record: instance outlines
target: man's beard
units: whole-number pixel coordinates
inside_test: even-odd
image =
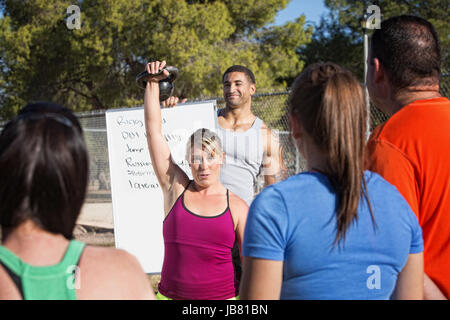
[[[232,99],[226,98],[225,101],[228,106],[233,107],[237,107],[245,103],[245,102],[241,96],[237,99]]]

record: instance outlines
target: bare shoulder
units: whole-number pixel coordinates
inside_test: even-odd
[[[234,227],[238,234],[238,241],[242,241],[243,237],[243,233],[245,226],[248,214],[249,208],[248,204],[242,199],[235,194],[230,191],[230,196],[229,203],[231,214],[233,219]]]
[[[239,216],[245,215],[245,217],[248,213],[249,207],[247,203],[241,198],[237,196],[237,195],[230,191],[229,196],[230,208],[231,212],[236,214]]]
[[[261,126],[262,139],[264,144],[266,145],[271,143],[274,144],[274,143],[278,144],[279,142],[279,137],[278,132],[277,130],[273,130],[271,129],[263,122]]]
[[[83,254],[82,259],[80,262],[80,266],[85,263],[94,270],[98,270],[101,269],[106,276],[114,276],[114,279],[121,280],[123,274],[124,279],[140,279],[142,275],[145,275],[141,265],[135,256],[122,249],[108,248],[91,246],[87,246]],[[117,276],[119,272],[121,276]]]
[[[267,126],[265,122],[261,120],[262,121],[261,128],[261,129],[265,130],[269,130],[270,132],[270,128]]]
[[[19,300],[23,299],[19,291],[10,276],[3,267],[0,264],[0,300]]]
[[[224,113],[225,109],[223,107],[221,110],[220,108],[217,114],[217,119],[220,126],[221,124],[221,127],[224,127],[226,125],[225,116],[224,118]]]
[[[131,254],[121,249],[87,246],[84,251],[80,261],[80,288],[77,296],[81,299],[153,299],[154,295],[150,288],[150,284],[137,258]]]
[[[83,254],[83,259],[96,261],[96,264],[100,264],[107,265],[111,268],[120,268],[127,267],[132,268],[140,266],[136,258],[131,254],[126,251],[121,249],[109,248],[93,246],[87,246]]]

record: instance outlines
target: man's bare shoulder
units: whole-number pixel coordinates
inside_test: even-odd
[[[225,129],[231,129],[231,124],[228,122],[226,117],[225,116],[225,108],[221,108],[223,109],[219,109],[219,110],[217,113],[217,121],[219,125],[220,128]]]
[[[263,120],[260,121],[262,121],[261,125],[261,129],[264,130],[268,130],[270,133],[271,131],[270,129]]]
[[[278,131],[270,129],[264,122],[261,126],[262,140],[266,156],[267,155],[277,155],[279,151],[279,147],[280,143]]]
[[[276,130],[274,130],[269,127],[263,122],[261,125],[261,130],[263,134],[263,139],[266,140],[277,140],[278,142],[278,131]],[[268,139],[269,138],[271,139]]]

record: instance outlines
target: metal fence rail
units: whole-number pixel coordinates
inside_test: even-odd
[[[88,192],[86,203],[111,202],[109,163],[106,130],[105,111],[96,111],[94,112],[86,112],[77,114],[83,128],[90,159],[90,172]],[[286,112],[286,103],[289,91],[280,92],[266,93],[255,94],[252,98],[252,111],[265,122],[269,128],[277,129],[279,133],[280,143],[282,147],[283,157],[287,176],[293,175],[305,169],[305,161],[299,153],[290,137],[288,119]],[[385,121],[388,117],[371,104],[371,130],[377,125]],[[441,86],[441,91],[442,95],[450,97],[450,74],[446,73],[442,75]],[[224,99],[221,97],[216,99],[218,108],[224,107]],[[256,192],[260,190],[263,184],[263,180],[261,176],[256,187]],[[0,131],[3,126],[0,123]],[[215,98],[204,99],[210,100]]]
[[[89,202],[97,202],[110,201],[109,166],[107,146],[105,115],[105,111],[98,111],[77,114],[84,129],[85,137],[90,156],[90,177],[89,190],[87,200]],[[252,111],[266,123],[268,127],[279,131],[280,144],[282,147],[283,158],[286,169],[286,174],[288,177],[304,170],[306,164],[304,159],[298,152],[290,136],[288,118],[286,112],[286,102],[289,94],[288,90],[283,92],[259,93],[252,96]],[[388,116],[379,110],[373,105],[371,105],[371,129],[388,119]],[[441,91],[442,95],[450,97],[450,74],[446,73],[442,75],[441,86]],[[216,99],[218,108],[223,108],[225,104],[223,97],[212,97],[204,100]],[[262,188],[263,180],[261,176],[255,189],[258,191]]]

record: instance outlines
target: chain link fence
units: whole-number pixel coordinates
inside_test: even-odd
[[[109,167],[106,132],[106,125],[104,111],[78,114],[78,117],[84,129],[85,137],[90,156],[90,177],[89,190],[86,202],[104,202],[111,201],[110,188]],[[283,167],[286,178],[306,169],[306,162],[297,150],[290,136],[288,118],[286,112],[286,104],[289,93],[287,90],[283,92],[267,93],[255,94],[252,98],[252,111],[266,123],[269,128],[278,130],[283,161]],[[371,130],[388,119],[388,116],[379,110],[372,104],[370,109],[371,111]],[[441,92],[443,96],[450,97],[450,73],[444,73],[441,82]],[[258,192],[262,189],[264,182],[263,177],[259,177],[257,184],[254,191]],[[218,109],[225,106],[224,98],[211,98],[216,100]]]
[[[111,201],[109,165],[106,130],[105,111],[95,111],[97,112],[79,113],[77,115],[84,130],[84,134],[90,157],[90,175],[87,199],[86,203],[98,203]],[[252,99],[252,111],[265,122],[270,128],[278,130],[281,148],[283,155],[285,175],[290,176],[305,169],[305,165],[304,161],[297,151],[290,137],[285,104],[289,93],[287,92],[255,94]],[[217,108],[223,108],[225,105],[223,98],[210,98],[204,100],[217,100]],[[262,177],[258,182],[255,191],[259,191],[264,183]]]
[[[450,97],[450,72],[447,72],[450,70],[447,70],[443,72],[441,77],[440,88],[441,95],[446,97]]]
[[[97,112],[78,113],[77,115],[84,130],[84,134],[90,158],[90,173],[88,191],[86,203],[93,204],[111,203],[111,193],[107,138],[106,130],[105,111],[95,111]],[[305,170],[306,163],[302,156],[298,152],[290,136],[288,118],[286,112],[286,104],[289,92],[264,93],[256,94],[252,97],[252,111],[266,123],[269,128],[278,130],[283,160],[282,168],[284,169],[285,176],[288,177]],[[371,129],[388,119],[387,115],[378,110],[375,106],[371,105]],[[441,82],[441,92],[443,96],[450,97],[450,73],[444,73]],[[254,191],[258,192],[262,189],[264,182],[263,177],[260,177]],[[224,108],[224,103],[223,98],[215,98],[218,108]],[[0,130],[3,128],[0,123]]]
[[[371,113],[371,131],[377,126],[382,123],[386,121],[389,118],[388,115],[379,110],[372,102],[371,104],[371,109],[370,107]],[[440,91],[441,95],[450,98],[450,73],[445,70],[443,70],[441,76],[440,87]]]

